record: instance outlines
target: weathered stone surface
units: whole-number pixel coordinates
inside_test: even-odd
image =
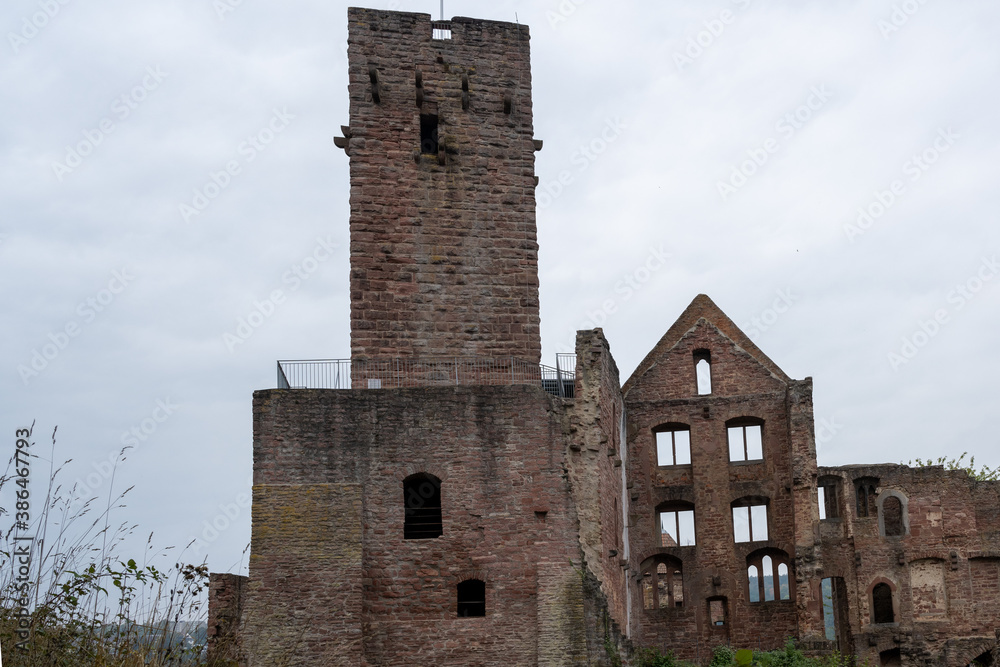
[[[353,8],[349,10],[350,130],[351,218],[351,357],[440,356],[514,356],[538,363],[540,351],[533,133],[528,28],[518,24],[457,18],[450,21],[451,39],[433,39],[430,15]],[[431,156],[421,144],[421,113],[437,117],[439,150]],[[372,98],[371,68],[377,69],[381,93],[378,103]],[[511,95],[512,113],[503,112],[504,95]],[[463,110],[463,81],[467,81],[469,106]],[[421,78],[422,106],[417,106],[417,76]]]

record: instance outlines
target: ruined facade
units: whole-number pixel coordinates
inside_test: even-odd
[[[213,573],[210,588],[210,652],[218,662],[243,665],[608,665],[637,647],[656,647],[705,665],[714,645],[774,649],[791,637],[813,654],[841,651],[883,664],[940,665],[995,664],[1000,619],[1000,483],[977,483],[961,472],[890,465],[820,468],[816,463],[811,380],[790,379],[705,296],[698,296],[623,385],[601,329],[577,332],[575,364],[567,375],[540,367],[534,157],[527,27],[461,18],[435,23],[426,15],[353,9],[349,10],[350,120],[337,141],[351,162],[351,361],[327,363],[344,374],[299,375],[282,366],[278,389],[254,392],[254,476],[250,577]]]

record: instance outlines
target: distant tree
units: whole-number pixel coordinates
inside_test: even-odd
[[[978,471],[975,465],[974,456],[970,457],[966,464],[964,460],[969,452],[963,452],[958,458],[950,458],[943,456],[935,460],[931,459],[924,460],[919,458],[907,462],[907,465],[918,467],[926,467],[939,465],[943,466],[948,470],[963,470],[971,477],[979,481],[995,481],[1000,480],[1000,467],[996,468],[991,468],[984,465]]]

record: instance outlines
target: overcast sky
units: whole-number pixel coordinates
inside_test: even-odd
[[[624,380],[697,293],[707,293],[790,377],[814,379],[820,465],[895,461],[971,452],[979,463],[1000,465],[998,427],[1000,297],[997,162],[1000,157],[1000,5],[992,0],[879,0],[812,3],[742,0],[673,2],[525,1],[479,3],[448,0],[445,13],[530,24],[535,136],[545,141],[537,160],[542,334],[545,364],[572,344],[575,329],[603,325]],[[349,357],[348,248],[348,159],[331,141],[348,119],[345,3],[330,1],[178,0],[168,3],[65,0],[6,0],[0,10],[0,205],[1,448],[14,449],[14,431],[35,421],[39,452],[58,424],[58,459],[73,458],[62,481],[97,481],[94,492],[105,496],[112,482],[100,472],[125,444],[135,445],[115,474],[114,490],[136,485],[118,516],[141,526],[129,548],[137,554],[151,530],[159,547],[205,541],[189,558],[207,557],[212,571],[245,571],[250,515],[237,502],[250,491],[252,390],[275,387],[275,360]],[[392,2],[373,6],[438,14],[438,2]],[[259,308],[258,327],[238,329]],[[284,299],[272,308],[265,301],[277,289]]]

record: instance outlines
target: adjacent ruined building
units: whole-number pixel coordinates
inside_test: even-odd
[[[541,366],[533,156],[542,144],[533,137],[528,27],[462,18],[436,23],[427,15],[351,8],[349,12],[350,121],[336,142],[351,159],[351,358],[344,361],[279,363],[279,388],[253,393],[254,477],[250,577],[213,573],[210,588],[210,649],[214,659],[240,665],[608,665],[635,647],[656,647],[704,664],[716,645],[770,649],[793,637],[811,654],[841,651],[885,665],[997,664],[1000,603],[1000,484],[976,482],[961,471],[888,465],[818,467],[816,458],[811,379],[792,380],[705,296],[697,296],[623,385],[603,331],[577,331],[575,355],[561,355],[554,367]]]

